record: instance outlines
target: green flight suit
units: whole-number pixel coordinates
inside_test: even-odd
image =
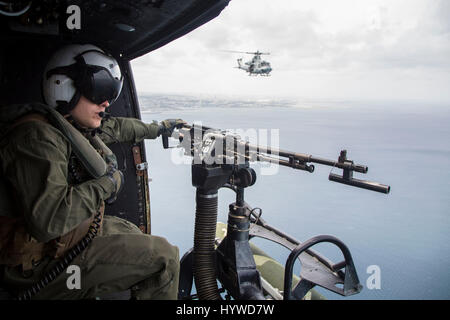
[[[7,143],[0,148],[2,171],[20,202],[20,209],[23,214],[28,232],[39,242],[45,242],[63,235],[71,230],[98,211],[104,200],[109,198],[114,191],[114,185],[110,179],[105,176],[75,185],[68,184],[68,163],[71,153],[71,145],[66,137],[57,129],[48,123],[40,121],[31,121],[20,124],[9,133]],[[137,226],[125,220],[111,216],[104,216],[101,232],[81,254],[77,256],[71,264],[80,268],[81,288],[68,289],[67,282],[72,273],[64,272],[33,298],[38,299],[69,299],[92,298],[105,293],[121,292],[132,287],[132,295],[138,299],[176,299],[178,291],[179,261],[178,248],[170,244],[163,238],[142,233]],[[101,129],[121,142],[136,142],[157,137],[158,127],[156,123],[146,124],[137,119],[127,118],[111,118],[103,122]],[[58,261],[48,257],[36,264],[30,274],[24,275],[20,267],[5,267],[2,283],[16,293],[27,288],[40,279],[44,273],[52,268]],[[114,141],[104,133],[99,135],[106,144]]]

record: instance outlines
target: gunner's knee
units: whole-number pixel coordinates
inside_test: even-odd
[[[155,239],[153,251],[153,259],[161,261],[165,266],[168,270],[172,270],[177,273],[179,269],[179,251],[178,247],[171,244],[163,237],[154,236]]]

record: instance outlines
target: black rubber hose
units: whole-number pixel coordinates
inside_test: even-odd
[[[199,189],[197,189],[196,198],[196,212],[194,238],[194,278],[198,296],[202,300],[221,300],[216,279],[215,246],[216,226],[217,222],[218,202],[218,192],[208,194],[204,193]]]

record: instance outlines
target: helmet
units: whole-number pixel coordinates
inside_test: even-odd
[[[119,65],[115,59],[96,46],[87,44],[88,45],[69,45],[62,48],[55,53],[48,62],[43,75],[43,95],[46,103],[50,106],[57,107],[66,113],[72,109],[78,102],[81,95],[95,103],[100,104],[107,101],[111,104],[116,100],[120,93],[122,88],[123,80]]]

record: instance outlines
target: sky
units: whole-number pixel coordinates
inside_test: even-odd
[[[132,61],[138,93],[209,95],[272,98],[294,98],[317,100],[365,100],[424,101],[450,104],[450,0],[274,0],[232,0],[218,17],[181,38]],[[226,52],[226,50],[271,52],[262,58],[271,63],[273,70],[270,77],[250,77],[244,70],[236,69],[236,59],[250,60],[251,56],[242,54]]]

